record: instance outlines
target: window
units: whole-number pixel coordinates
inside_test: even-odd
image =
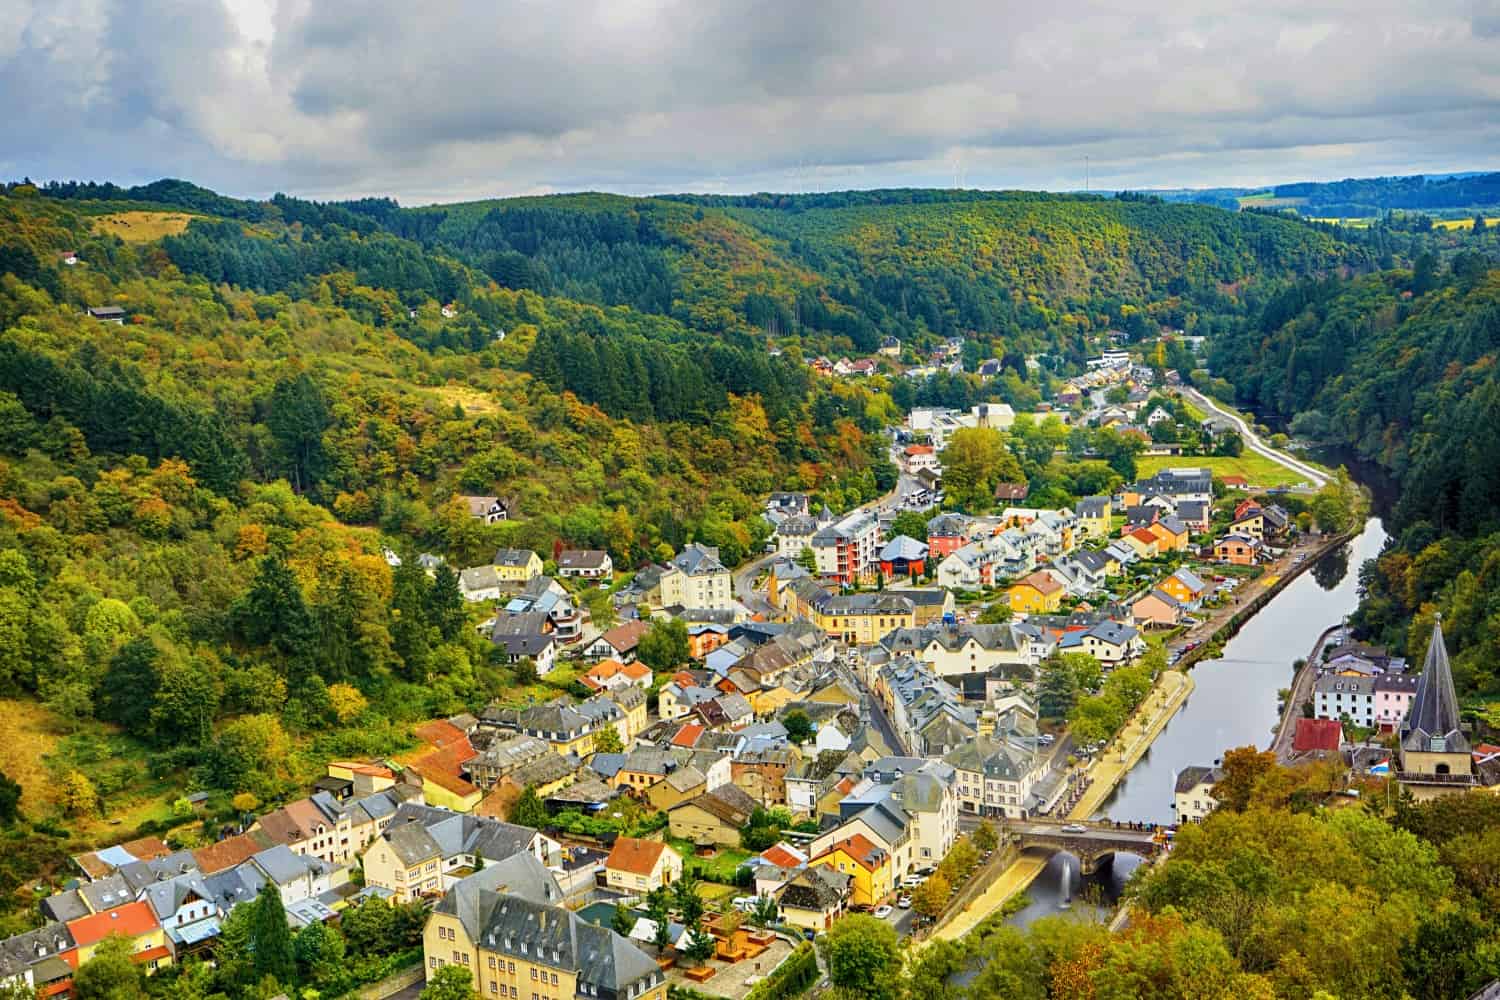
[[[440,960],[434,956],[429,959],[429,967],[433,969],[438,968],[440,964]]]
[[[537,981],[538,977],[537,969],[534,967],[530,970],[531,974],[530,977],[532,981]]]
[[[497,994],[499,989],[498,984],[492,980],[489,985],[489,992],[492,994]]]

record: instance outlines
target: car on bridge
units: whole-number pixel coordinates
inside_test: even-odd
[[[1065,825],[1061,828],[1061,832],[1066,833],[1086,833],[1090,830],[1087,826],[1077,823]]]

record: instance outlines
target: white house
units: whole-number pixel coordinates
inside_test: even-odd
[[[1194,765],[1185,768],[1177,774],[1174,792],[1174,813],[1178,823],[1202,821],[1217,805],[1212,793],[1217,782],[1223,776],[1220,768]]]

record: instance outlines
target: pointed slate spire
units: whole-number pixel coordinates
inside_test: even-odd
[[[1471,749],[1461,729],[1457,698],[1439,615],[1435,616],[1433,632],[1416,692],[1408,712],[1403,732],[1402,747],[1414,751],[1466,753]]]

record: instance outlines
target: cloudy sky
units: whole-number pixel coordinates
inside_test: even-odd
[[[1294,0],[933,1],[839,0],[402,0],[0,0],[0,177],[110,179],[126,184],[175,175],[233,194],[262,197],[278,190],[314,197],[395,194],[405,203],[580,189],[623,191],[809,191],[908,185],[1069,189],[1098,188],[1238,185],[1394,173],[1500,169],[1500,0]]]

